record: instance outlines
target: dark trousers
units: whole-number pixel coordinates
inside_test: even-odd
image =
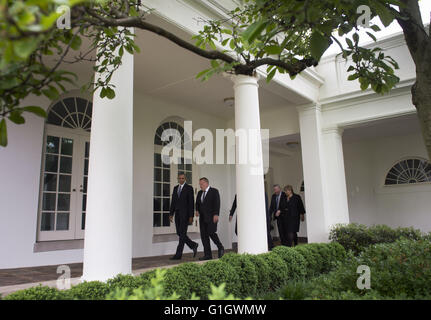
[[[280,215],[277,220],[277,223],[279,235],[281,243],[281,245],[288,246],[288,242],[287,223],[286,218],[284,215]]]
[[[204,249],[204,256],[207,257],[212,257],[212,254],[210,242],[210,237],[219,250],[224,249],[224,248],[216,232],[217,225],[213,223],[209,222],[209,223],[204,221],[203,219],[200,219],[200,228],[201,238]]]
[[[267,215],[267,233],[268,249],[270,250],[274,247],[272,238],[271,233],[271,215]]]
[[[298,237],[297,232],[289,232],[287,236],[287,246],[291,247],[294,246],[298,245]]]
[[[183,252],[184,247],[185,243],[190,249],[194,249],[196,247],[197,243],[193,241],[187,236],[188,222],[188,218],[186,217],[180,217],[177,213],[175,216],[175,221],[177,232],[178,237],[179,235],[179,244],[178,242],[177,250],[175,256],[180,257],[181,257]]]

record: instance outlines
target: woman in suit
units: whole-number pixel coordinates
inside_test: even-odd
[[[288,246],[292,247],[294,245],[298,245],[298,239],[297,232],[299,232],[300,221],[304,221],[305,209],[300,195],[294,193],[293,188],[290,184],[284,188],[284,190],[287,196],[287,240]]]

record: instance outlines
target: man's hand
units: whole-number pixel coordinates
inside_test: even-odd
[[[196,218],[197,217],[199,217],[199,212],[197,210],[195,213]]]
[[[304,214],[301,214],[300,217],[301,221],[303,222],[305,219]]]
[[[281,213],[281,212],[279,209],[275,214],[276,217],[279,217]]]
[[[192,225],[193,223],[193,217],[189,217],[189,225]]]
[[[214,215],[213,220],[214,223],[217,223],[219,219],[219,216],[218,215]]]
[[[231,222],[233,218],[233,216],[229,216],[229,222]]]
[[[173,223],[173,217],[171,214],[169,217],[170,222]]]

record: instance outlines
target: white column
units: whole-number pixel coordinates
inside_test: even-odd
[[[346,183],[345,185],[344,163],[342,145],[341,132],[336,127],[322,132],[321,121],[321,106],[317,104],[298,108],[300,124],[301,144],[303,165],[307,218],[307,232],[308,242],[328,242],[329,233],[331,226],[337,223],[348,223],[349,218],[348,213]]]
[[[237,138],[236,151],[237,160],[236,167],[237,215],[238,227],[238,253],[245,253],[256,254],[268,252],[264,186],[262,144],[260,130],[260,119],[258,89],[258,78],[241,75],[237,75],[233,77],[235,96],[235,125],[237,133],[240,130],[247,132],[248,139],[246,148],[240,144],[245,142]],[[250,150],[249,132],[258,132],[258,143],[254,142],[256,153],[257,164],[248,157],[246,161],[240,161],[242,150]]]
[[[343,128],[332,127],[330,128],[324,128],[322,132],[323,149],[325,156],[325,165],[327,181],[327,194],[326,198],[327,202],[328,212],[327,224],[329,228],[338,223],[349,223],[349,214],[346,182],[344,160],[342,140]]]
[[[89,281],[97,280],[104,281],[119,274],[131,274],[132,252],[132,204],[133,142],[133,91],[134,57],[125,51],[122,60],[122,64],[114,73],[111,83],[115,85],[115,99],[99,98],[99,89],[94,93],[92,122],[87,205],[86,228],[85,234],[83,275],[82,280]]]

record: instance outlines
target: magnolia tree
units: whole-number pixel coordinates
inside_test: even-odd
[[[152,12],[143,6],[139,0],[114,0],[110,1],[84,0],[0,0],[0,145],[7,146],[7,119],[17,124],[25,123],[23,115],[29,112],[45,117],[47,113],[39,106],[22,106],[22,100],[30,94],[43,95],[54,101],[63,90],[66,83],[75,83],[77,75],[60,69],[71,50],[77,51],[72,62],[76,63],[83,60],[96,61],[94,71],[103,75],[82,88],[86,90],[100,90],[100,97],[110,99],[115,98],[115,88],[110,82],[112,75],[121,64],[122,57],[125,51],[132,54],[140,50],[129,28],[147,30],[175,43],[179,46],[211,61],[209,69],[201,71],[197,76],[206,79],[216,73],[224,72],[240,75],[254,76],[257,68],[266,68],[268,82],[278,73],[287,73],[293,78],[304,70],[317,65],[325,51],[333,44],[338,45],[342,56],[348,61],[349,81],[359,81],[362,90],[369,88],[380,94],[388,93],[399,81],[394,70],[399,68],[397,62],[377,47],[372,48],[360,46],[360,29],[364,28],[369,37],[376,40],[375,33],[381,29],[370,21],[377,16],[386,28],[396,19],[404,31],[407,44],[417,68],[416,82],[412,89],[413,103],[417,109],[427,150],[431,159],[431,41],[422,21],[417,0],[245,0],[222,20],[205,21],[203,29],[191,39],[181,38],[159,26],[149,23],[146,18]],[[91,45],[87,48],[81,48],[83,37],[89,38]],[[49,56],[56,56],[56,64],[47,63]]]

